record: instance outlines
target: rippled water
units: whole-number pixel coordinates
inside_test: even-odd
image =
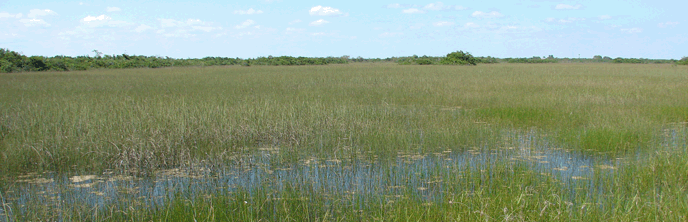
[[[543,175],[550,176],[565,185],[587,183],[588,188],[595,186],[590,178],[597,174],[608,175],[622,165],[622,160],[596,157],[569,151],[558,147],[533,133],[507,135],[511,141],[510,146],[492,148],[488,147],[453,150],[427,154],[399,153],[395,159],[389,160],[335,159],[321,159],[306,157],[294,163],[275,164],[280,151],[276,148],[264,148],[243,159],[241,163],[219,168],[208,168],[200,166],[159,171],[152,176],[143,178],[106,173],[99,175],[81,175],[31,174],[22,176],[2,189],[2,202],[19,209],[0,208],[1,215],[12,213],[25,214],[27,204],[40,204],[57,209],[67,206],[79,204],[97,207],[123,208],[130,207],[160,207],[181,195],[192,197],[200,195],[222,195],[238,191],[281,190],[288,186],[301,192],[334,195],[349,195],[361,200],[374,195],[396,196],[413,195],[431,202],[442,201],[447,194],[446,185],[451,184],[477,182],[464,180],[454,181],[444,181],[466,171],[482,172],[481,184],[489,184],[491,179],[502,175],[493,175],[496,166],[524,166]],[[677,144],[682,134],[669,131],[663,145],[669,147],[686,147],[685,142]],[[570,189],[574,196],[576,189]],[[0,221],[5,220],[0,214]]]

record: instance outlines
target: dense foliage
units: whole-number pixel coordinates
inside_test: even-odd
[[[450,53],[445,57],[434,57],[423,55],[425,56],[420,57],[416,55],[410,57],[388,58],[384,61],[392,61],[402,65],[433,65],[437,64],[452,65],[475,65],[479,63],[483,63],[487,64],[492,63],[499,63],[499,59],[490,56],[486,57],[473,57],[470,53],[461,51]]]
[[[688,57],[683,57],[682,59],[677,62],[677,64],[684,65],[688,65]]]
[[[477,61],[476,60],[470,53],[461,51],[456,51],[458,52],[454,52],[447,54],[447,56],[441,60],[441,64],[450,65],[477,65]]]
[[[0,73],[32,71],[65,71],[99,69],[150,68],[196,66],[237,65],[247,66],[256,65],[279,66],[311,65],[344,64],[351,62],[392,62],[404,65],[475,65],[479,63],[487,64],[498,63],[629,63],[644,64],[673,63],[683,65],[688,65],[688,58],[686,57],[678,61],[674,60],[637,58],[616,58],[604,57],[597,55],[592,58],[556,58],[552,55],[545,57],[534,56],[530,58],[513,58],[475,57],[468,52],[458,51],[450,53],[445,56],[419,56],[415,55],[407,57],[375,58],[364,58],[360,57],[352,58],[348,56],[334,57],[302,57],[282,56],[276,57],[270,56],[245,59],[239,58],[217,57],[207,57],[199,59],[180,59],[165,57],[130,55],[125,54],[119,55],[105,55],[95,50],[97,56],[78,56],[74,57],[66,56],[56,56],[52,57],[34,56],[28,57],[17,52],[6,49],[0,49]]]
[[[441,57],[432,57],[424,55],[425,56],[420,57],[416,55],[414,55],[410,57],[401,57],[397,59],[393,58],[398,64],[405,65],[430,65],[439,63],[441,59]]]
[[[230,58],[224,57],[207,57],[200,59],[178,59],[167,57],[143,56],[129,55],[125,54],[119,55],[106,55],[102,56],[98,53],[96,57],[84,56],[71,57],[67,56],[56,56],[52,57],[34,56],[28,57],[16,52],[5,49],[0,49],[0,72],[45,71],[63,71],[97,69],[142,68],[152,68],[171,67],[194,66],[233,65],[242,65],[246,66],[255,65],[271,65],[275,66],[284,65],[314,65],[337,64],[348,63],[348,57],[332,57],[320,58],[298,57],[285,56],[277,57],[260,57],[253,59]]]
[[[619,58],[613,59],[610,57],[597,55],[592,58],[556,58],[552,55],[545,57],[534,56],[529,58],[498,58],[487,56],[489,57],[474,57],[469,53],[460,51],[459,51],[448,54],[447,57],[418,56],[416,55],[408,57],[394,57],[385,59],[384,61],[388,61],[395,62],[402,65],[420,65],[443,64],[473,64],[467,61],[472,61],[476,63],[490,64],[495,63],[567,63],[624,63],[647,64],[683,64],[688,65],[688,58],[686,57],[679,61],[672,59],[658,59],[636,58]]]

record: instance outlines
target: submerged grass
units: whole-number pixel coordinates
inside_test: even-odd
[[[98,202],[80,201],[70,203],[67,191],[63,193],[60,200],[51,201],[46,197],[43,202],[27,203],[23,214],[11,214],[14,220],[133,221],[262,221],[378,221],[382,220],[445,221],[498,221],[569,220],[600,221],[604,220],[637,221],[659,220],[664,221],[681,221],[686,219],[688,208],[686,201],[688,178],[685,174],[688,169],[685,158],[675,154],[686,151],[670,150],[651,154],[649,158],[636,160],[638,164],[631,164],[615,170],[600,167],[595,169],[606,173],[598,173],[591,177],[574,177],[565,182],[559,177],[532,170],[525,162],[512,163],[502,160],[475,168],[465,165],[438,165],[419,176],[430,176],[431,182],[390,187],[364,187],[368,189],[397,189],[396,196],[378,192],[368,193],[363,189],[341,192],[328,192],[317,184],[285,181],[281,189],[275,189],[275,181],[268,180],[253,189],[233,189],[229,192],[224,189],[195,192],[172,192],[163,194],[164,204],[152,204],[154,196],[140,198],[120,194],[119,199],[100,207]],[[388,180],[394,178],[382,176],[379,180]],[[440,196],[431,196],[433,191]]]
[[[0,75],[0,170],[5,178],[0,179],[0,199],[15,204],[3,204],[2,216],[7,220],[256,220],[421,220],[425,221],[488,220],[683,220],[688,213],[686,134],[685,128],[688,117],[688,67],[663,65],[575,64],[499,64],[473,66],[400,66],[389,64],[351,64],[345,65],[290,67],[204,67],[6,74]],[[5,199],[9,188],[25,182],[12,181],[18,174],[45,171],[64,173],[82,172],[97,175],[104,170],[139,175],[176,167],[238,165],[253,167],[250,153],[263,151],[276,156],[274,164],[299,162],[307,158],[319,158],[336,162],[356,160],[394,164],[399,155],[440,153],[447,149],[462,150],[509,146],[504,134],[534,132],[566,150],[611,158],[625,158],[622,166],[605,166],[596,170],[614,169],[611,174],[595,173],[592,178],[575,178],[565,183],[559,178],[507,160],[499,160],[486,171],[463,169],[455,175],[443,168],[436,171],[443,182],[441,188],[402,186],[409,194],[392,197],[379,194],[353,195],[328,193],[305,184],[285,182],[287,189],[271,189],[269,184],[260,189],[235,191],[231,193],[178,193],[159,206],[131,198],[105,208],[75,203],[50,205],[48,199],[35,198],[23,205]],[[446,195],[433,202],[416,194],[421,189],[441,189]],[[74,189],[89,188],[88,183],[73,185]]]

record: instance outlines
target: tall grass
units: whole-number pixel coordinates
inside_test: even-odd
[[[205,67],[161,69],[102,70],[77,72],[0,74],[0,168],[4,173],[31,170],[128,169],[135,170],[174,167],[201,160],[228,157],[231,153],[266,146],[277,146],[327,155],[346,155],[370,151],[380,154],[412,150],[430,151],[442,147],[469,147],[489,142],[498,129],[542,129],[571,148],[607,152],[623,152],[650,148],[647,143],[664,124],[688,121],[688,68],[660,65],[555,64],[551,65],[482,65],[474,67],[439,66],[400,66],[384,64],[358,64],[296,67]]]
[[[390,63],[293,67],[205,67],[0,74],[0,173],[0,199],[4,201],[0,220],[114,220],[281,221],[300,220],[323,221],[413,220],[430,221],[480,220],[585,220],[647,220],[680,221],[688,214],[688,162],[686,156],[688,108],[688,67],[663,65],[551,64],[505,64],[466,66],[397,66]],[[163,204],[122,194],[115,204],[102,207],[64,200],[78,191],[70,190],[44,194],[28,193],[27,202],[18,203],[10,188],[19,185],[13,179],[17,174],[40,171],[84,172],[115,171],[137,174],[147,174],[159,169],[200,165],[204,167],[237,164],[257,168],[246,154],[260,150],[280,149],[274,163],[299,163],[305,157],[342,160],[367,160],[372,163],[395,165],[400,154],[428,154],[450,150],[508,147],[521,142],[518,137],[504,136],[532,131],[565,150],[624,161],[615,170],[575,180],[532,169],[529,164],[508,159],[496,160],[482,166],[436,164],[426,170],[426,176],[409,173],[400,178],[426,177],[443,181],[423,188],[442,192],[442,196],[429,198],[415,183],[402,186],[400,195],[386,195],[382,193],[328,193],[310,183],[284,181],[284,189],[275,189],[271,179],[255,189],[240,189],[227,193],[210,191],[173,193]],[[378,179],[383,181],[397,179],[389,172]]]

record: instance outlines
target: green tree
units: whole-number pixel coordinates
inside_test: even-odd
[[[449,65],[477,65],[477,64],[476,60],[470,53],[461,51],[455,51],[457,52],[448,53],[446,57],[442,59],[440,63],[442,64]]]
[[[682,59],[677,62],[677,64],[684,65],[688,65],[688,57],[683,57]]]
[[[49,69],[48,65],[44,62],[45,59],[41,56],[33,56],[29,58],[29,69],[32,71],[45,71]]]
[[[0,59],[0,72],[7,73],[12,72],[14,68],[12,63],[4,59]]]

